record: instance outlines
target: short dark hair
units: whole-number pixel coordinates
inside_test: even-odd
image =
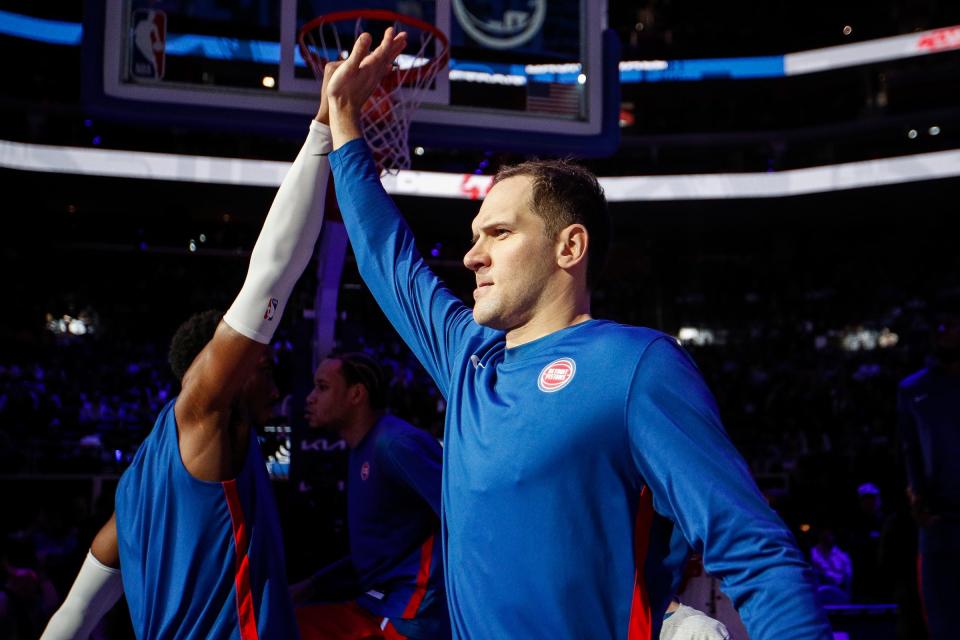
[[[604,192],[597,178],[592,172],[568,159],[555,160],[532,160],[517,164],[502,167],[493,178],[493,185],[506,179],[517,176],[527,176],[532,179],[531,210],[544,220],[548,237],[553,238],[564,228],[572,224],[581,224],[586,228],[589,240],[587,278],[589,287],[593,288],[598,280],[607,256],[610,239],[610,221]]]
[[[193,315],[180,325],[172,338],[168,355],[168,362],[176,379],[180,382],[192,363],[207,344],[213,337],[217,327],[224,313],[218,310],[208,310]]]
[[[341,372],[348,385],[361,384],[366,388],[371,408],[379,410],[386,408],[388,391],[389,379],[384,369],[373,357],[361,352],[334,353],[326,358],[341,361]]]

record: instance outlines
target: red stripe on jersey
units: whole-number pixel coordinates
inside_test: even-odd
[[[235,480],[221,482],[223,487],[230,512],[233,530],[236,556],[235,571],[235,592],[237,604],[240,636],[241,640],[258,640],[258,635],[250,579],[249,566],[247,528],[240,499]]]
[[[651,640],[652,624],[649,597],[644,578],[644,566],[649,544],[649,537],[653,516],[652,495],[648,487],[644,486],[641,491],[636,519],[634,537],[635,571],[634,585],[628,630],[628,640]]]
[[[924,597],[923,580],[923,574],[922,570],[923,562],[923,555],[918,553],[916,566],[917,568],[917,584],[922,618],[925,624],[929,627],[928,611],[926,605],[926,598]]]
[[[383,629],[383,640],[407,640],[407,637],[399,633],[391,622],[387,622],[387,623]]]
[[[430,576],[432,560],[432,551],[435,537],[431,535],[421,548],[421,555],[419,568],[416,580],[416,588],[401,617],[404,619],[409,619],[414,617],[426,593],[427,585]]]

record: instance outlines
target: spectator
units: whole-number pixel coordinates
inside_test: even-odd
[[[872,483],[867,482],[860,485],[857,490],[858,498],[858,509],[854,512],[850,526],[850,553],[852,564],[857,569],[853,577],[852,592],[855,599],[861,602],[889,602],[891,595],[888,578],[879,568],[879,547],[882,529],[886,520],[879,488]]]
[[[811,551],[811,560],[820,585],[818,595],[822,602],[830,604],[845,604],[850,602],[853,568],[850,556],[836,545],[833,529],[825,526],[820,528],[817,543]]]

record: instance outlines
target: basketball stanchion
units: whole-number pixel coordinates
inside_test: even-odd
[[[399,56],[392,71],[388,73],[364,106],[361,119],[365,137],[380,170],[393,174],[410,167],[410,153],[408,136],[413,114],[421,104],[424,91],[431,87],[439,72],[446,68],[449,57],[449,42],[446,36],[435,26],[416,18],[385,10],[361,9],[327,14],[310,20],[299,31],[298,40],[302,56],[308,62],[318,82],[322,81],[325,64],[331,60],[345,58],[357,37],[365,31],[375,36],[391,26],[407,33],[408,41],[407,50]]]

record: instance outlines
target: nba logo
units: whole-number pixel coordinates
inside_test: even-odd
[[[274,298],[270,298],[264,314],[264,319],[269,321],[273,319],[275,313],[278,306],[278,299]]]
[[[160,80],[164,77],[165,54],[166,16],[163,11],[150,9],[138,9],[132,12],[131,27],[132,34],[131,61],[131,75],[137,78],[153,80]]]
[[[370,463],[366,461],[362,464],[360,472],[361,480],[365,481],[369,478],[370,470]]]

